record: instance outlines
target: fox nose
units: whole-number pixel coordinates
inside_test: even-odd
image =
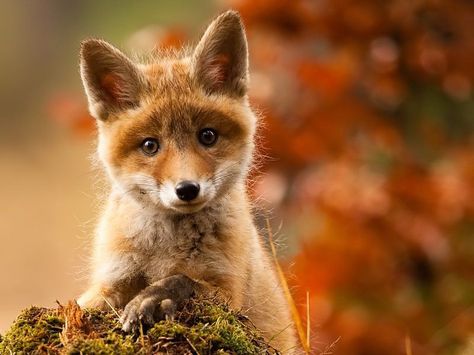
[[[200,190],[200,186],[197,182],[193,181],[189,181],[185,180],[177,184],[175,188],[176,194],[180,200],[189,202],[190,201],[194,200],[198,195]]]

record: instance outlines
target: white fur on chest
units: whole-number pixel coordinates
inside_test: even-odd
[[[196,213],[184,215],[166,215],[151,213],[143,209],[135,211],[128,216],[128,224],[123,226],[125,236],[131,240],[139,257],[140,268],[146,277],[152,282],[175,273],[186,270],[189,276],[198,277],[208,271],[207,269],[217,263],[222,256],[219,247],[221,240],[219,233],[222,218],[218,208],[206,208]]]

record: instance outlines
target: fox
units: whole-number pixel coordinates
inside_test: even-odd
[[[174,314],[189,298],[217,293],[227,300],[232,308],[244,313],[274,348],[284,353],[293,353],[297,346],[294,326],[288,303],[269,254],[254,222],[252,202],[249,198],[247,180],[254,158],[256,132],[260,120],[248,101],[249,63],[248,45],[244,25],[238,12],[230,9],[213,20],[194,48],[186,47],[180,50],[159,50],[148,60],[133,60],[123,52],[102,39],[87,39],[82,42],[80,52],[80,72],[91,116],[95,118],[98,134],[97,155],[110,182],[109,192],[94,237],[89,286],[77,300],[80,307],[106,309],[110,306],[122,310],[120,321],[124,332],[132,332],[140,322],[150,325],[163,318],[173,319]]]

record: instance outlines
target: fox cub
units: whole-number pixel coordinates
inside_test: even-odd
[[[121,319],[124,331],[131,331],[140,321],[151,324],[164,317],[173,317],[173,312],[194,295],[216,292],[229,300],[232,307],[243,310],[275,348],[291,353],[295,346],[295,335],[287,303],[270,260],[257,233],[246,191],[246,177],[252,158],[257,118],[250,108],[247,96],[248,76],[248,56],[246,36],[238,13],[229,11],[216,18],[209,26],[194,50],[183,50],[177,53],[164,52],[158,54],[147,64],[135,63],[107,42],[94,39],[83,41],[80,57],[80,70],[91,113],[96,119],[99,133],[98,155],[111,182],[111,191],[97,230],[93,255],[90,288],[77,300],[81,306],[107,308],[109,302],[113,307],[124,308]]]

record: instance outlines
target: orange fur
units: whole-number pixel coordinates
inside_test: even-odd
[[[80,305],[108,308],[104,298],[115,307],[123,307],[142,289],[169,276],[182,274],[209,287],[218,289],[229,298],[233,307],[243,310],[271,342],[282,351],[290,352],[296,342],[288,307],[274,269],[255,227],[245,187],[246,178],[252,158],[257,120],[249,105],[246,94],[248,62],[246,40],[238,14],[228,11],[213,22],[193,53],[160,53],[150,64],[134,64],[119,51],[103,41],[89,40],[83,44],[81,56],[81,71],[92,114],[97,118],[99,133],[98,153],[111,180],[111,193],[97,230],[93,258],[90,288],[78,300]],[[194,203],[182,203],[174,197],[174,186],[182,180],[196,180],[201,184],[201,192]],[[212,128],[219,134],[216,145],[204,147],[198,140],[198,132],[204,128]],[[154,156],[145,155],[140,147],[147,136],[159,141],[160,149]]]

